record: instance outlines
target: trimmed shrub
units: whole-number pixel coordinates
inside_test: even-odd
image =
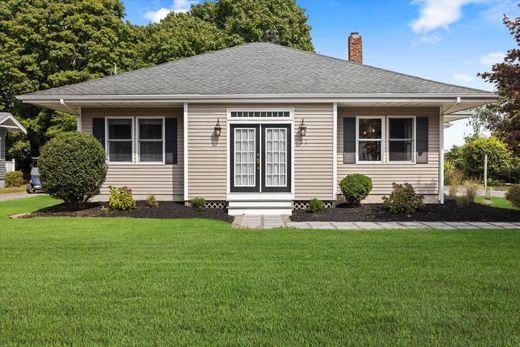
[[[319,212],[325,208],[325,203],[322,201],[316,198],[314,198],[309,201],[309,206],[308,210],[313,213],[315,213]]]
[[[407,213],[407,214],[415,212],[415,211],[424,207],[422,195],[417,195],[412,185],[407,183],[403,184],[397,184],[393,183],[393,190],[389,197],[383,197],[382,199],[385,207],[392,213]]]
[[[190,202],[192,207],[198,212],[203,212],[205,208],[206,202],[204,198],[200,197],[194,197]]]
[[[20,171],[12,171],[14,172],[10,172],[6,173],[4,178],[5,182],[5,187],[18,187],[22,185],[23,185],[24,181],[23,180],[23,173]]]
[[[92,136],[84,133],[75,132],[60,135],[50,140],[42,147],[38,163],[43,188],[52,196],[59,198],[70,204],[77,204],[86,202],[92,197],[98,194],[106,176],[107,170],[105,151],[99,141]]]
[[[156,196],[152,195],[147,198],[146,203],[148,207],[155,208],[159,207],[159,203],[155,197]]]
[[[477,195],[477,190],[478,190],[480,186],[477,183],[469,181],[465,181],[464,183],[464,187],[466,190],[466,195],[469,201],[472,202],[474,201]]]
[[[457,196],[455,199],[456,205],[459,207],[467,207],[469,206],[471,202],[470,198],[466,195],[461,195],[463,196]]]
[[[341,180],[340,185],[341,190],[345,198],[347,203],[353,205],[358,205],[367,197],[370,192],[372,188],[372,180],[368,176],[360,174],[352,174],[348,175]]]
[[[509,188],[505,195],[506,200],[508,200],[515,207],[520,208],[520,185],[514,185]]]
[[[114,210],[121,210],[123,211],[133,209],[137,206],[136,205],[131,189],[125,186],[126,187],[110,187],[109,209]]]

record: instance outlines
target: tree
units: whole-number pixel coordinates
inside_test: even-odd
[[[5,0],[0,3],[0,82],[0,110],[10,111],[19,118],[28,129],[28,137],[18,136],[10,140],[10,145],[18,149],[26,146],[12,141],[29,142],[31,155],[38,155],[39,147],[53,136],[74,126],[72,118],[59,113],[20,103],[15,99],[15,95],[66,85],[112,74],[114,63],[120,71],[131,70],[143,65],[139,60],[135,47],[142,33],[139,28],[123,22],[124,8],[120,0]],[[22,154],[17,149],[9,153]]]
[[[514,37],[517,46],[507,52],[504,62],[493,65],[492,72],[487,72],[479,74],[485,80],[495,85],[499,98],[498,103],[479,110],[478,119],[482,122],[499,138],[506,143],[517,156],[520,155],[520,48],[520,16],[514,19],[504,16],[504,23]]]
[[[311,27],[307,22],[307,17],[304,10],[297,5],[295,0],[221,0],[214,2],[207,1],[192,7],[191,11],[192,15],[212,24],[229,35],[238,35],[246,42],[271,42],[294,48],[310,51],[314,50],[310,34]]]
[[[243,42],[243,40],[237,35],[229,35],[212,24],[192,15],[184,13],[177,14],[172,12],[168,15],[158,24],[151,24],[145,29],[147,33],[147,39],[141,44],[142,60],[152,64],[158,64],[211,51],[233,46]]]
[[[72,204],[78,204],[87,202],[90,198],[98,194],[106,176],[107,170],[106,157],[105,150],[97,139],[90,135],[83,133],[74,132],[70,133],[62,133],[46,143],[42,148],[40,158],[38,162],[43,187],[53,196],[62,199],[67,203]]]

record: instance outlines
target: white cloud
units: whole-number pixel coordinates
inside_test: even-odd
[[[171,12],[180,13],[184,13],[189,11],[192,5],[198,3],[198,0],[173,0],[172,6],[169,8],[161,8],[157,10],[153,11],[147,11],[144,15],[144,17],[154,23],[158,23],[163,19]]]
[[[483,19],[487,21],[498,25],[502,25],[503,14],[507,14],[510,18],[514,18],[520,15],[520,9],[516,0],[487,0],[490,1],[488,9],[483,10],[480,14]]]
[[[424,33],[442,28],[446,30],[450,27],[448,26],[461,18],[461,8],[472,0],[416,0],[415,3],[421,4],[419,18],[413,21],[410,25],[413,31],[417,33]]]
[[[452,76],[455,80],[469,82],[474,80],[473,76],[472,76],[465,74],[455,74]]]
[[[497,63],[503,62],[504,58],[506,54],[502,52],[493,52],[486,55],[480,57],[480,64],[486,66],[490,66]]]

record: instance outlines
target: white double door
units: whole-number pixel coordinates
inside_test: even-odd
[[[230,129],[230,192],[290,192],[291,182],[291,129],[289,124],[231,124]]]

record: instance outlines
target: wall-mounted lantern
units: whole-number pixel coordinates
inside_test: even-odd
[[[301,136],[305,136],[306,135],[307,127],[304,122],[304,121],[303,117],[300,125],[299,128]]]
[[[217,138],[218,137],[221,135],[222,128],[219,122],[219,119],[217,119],[217,122],[214,128],[214,134]]]

